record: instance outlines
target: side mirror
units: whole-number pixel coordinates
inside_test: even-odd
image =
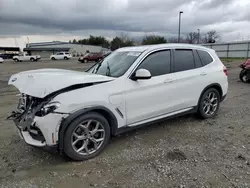
[[[144,80],[152,78],[151,77],[151,73],[146,69],[141,69],[137,70],[134,74],[132,78],[134,80]]]

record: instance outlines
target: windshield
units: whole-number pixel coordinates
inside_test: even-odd
[[[122,52],[114,52],[112,53],[104,59],[96,64],[88,70],[87,71],[87,72],[97,74],[113,77],[119,77],[123,75],[134,62],[139,56],[142,53],[140,52],[132,52],[124,51]]]

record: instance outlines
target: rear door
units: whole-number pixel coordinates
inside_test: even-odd
[[[179,97],[178,108],[178,109],[182,109],[196,106],[199,98],[203,89],[206,87],[206,82],[205,84],[203,77],[207,75],[206,74],[202,66],[196,51],[191,49],[175,49],[173,50],[174,54],[173,73],[175,75],[176,79],[176,87],[178,87],[180,92],[175,94],[178,99]]]

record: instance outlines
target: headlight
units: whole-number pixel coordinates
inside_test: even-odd
[[[59,108],[60,104],[59,102],[55,101],[56,102],[51,102],[43,106],[40,111],[35,115],[39,116],[45,116],[53,112],[58,108]]]

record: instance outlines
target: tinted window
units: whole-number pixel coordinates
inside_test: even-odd
[[[170,50],[165,50],[167,51],[162,51],[156,52],[152,54],[147,57],[146,58],[138,68],[138,69],[143,68],[149,70],[152,76],[157,76],[166,74],[170,73],[170,60],[171,62]]]
[[[174,58],[175,58],[174,68],[174,72],[186,71],[187,70],[193,69],[195,68],[193,52],[192,50],[181,50],[177,49],[179,50],[175,50]]]
[[[194,50],[193,53],[194,53],[195,65],[196,68],[199,68],[203,66],[199,56],[196,50]]]
[[[212,62],[213,60],[211,56],[210,57],[209,53],[206,53],[208,52],[198,50],[198,53],[203,65],[205,66],[206,65]]]
[[[57,53],[57,55],[63,55],[63,53]]]
[[[70,53],[65,53],[67,55]]]

